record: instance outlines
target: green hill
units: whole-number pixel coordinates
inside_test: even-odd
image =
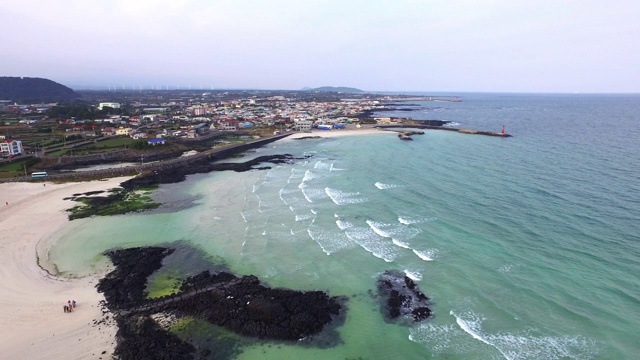
[[[21,101],[50,101],[69,100],[82,97],[68,87],[48,79],[40,78],[18,77],[0,77],[0,99],[4,100]]]
[[[321,86],[323,87],[311,88],[306,88],[302,89],[305,91],[320,92],[330,92],[351,93],[364,93],[364,91],[360,89],[349,87],[341,87],[325,86]]]

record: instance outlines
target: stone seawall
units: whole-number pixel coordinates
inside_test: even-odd
[[[512,137],[512,135],[505,133],[480,130],[465,129],[440,126],[424,125],[406,125],[400,124],[398,125],[378,125],[374,126],[382,129],[397,128],[411,128],[426,129],[441,130],[457,132],[467,134],[471,134],[491,136],[500,137]]]

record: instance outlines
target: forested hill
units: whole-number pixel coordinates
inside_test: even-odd
[[[25,101],[54,101],[75,99],[82,97],[68,87],[48,79],[40,78],[18,77],[0,77],[0,100]]]
[[[321,86],[323,87],[311,88],[304,88],[303,90],[307,91],[318,92],[332,92],[353,93],[363,93],[364,91],[360,89],[349,87],[341,87],[325,86]]]

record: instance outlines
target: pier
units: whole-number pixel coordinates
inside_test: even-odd
[[[495,132],[482,130],[478,130],[458,128],[447,127],[431,125],[414,125],[396,124],[394,125],[376,125],[375,127],[385,130],[395,129],[400,128],[408,128],[425,129],[440,130],[451,131],[466,134],[481,135],[506,138],[513,136],[509,134],[504,132]]]

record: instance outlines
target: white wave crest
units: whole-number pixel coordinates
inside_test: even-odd
[[[407,249],[411,249],[409,245],[409,244],[406,243],[396,239],[392,239],[392,243],[400,247]]]
[[[404,270],[405,275],[414,281],[418,281],[422,280],[422,276],[419,272],[415,271],[411,271],[407,269]]]
[[[416,218],[405,216],[400,216],[399,218],[398,216],[398,221],[402,224],[408,225],[433,221],[437,220],[438,219],[434,217],[428,218]]]
[[[304,186],[301,190],[306,200],[311,203],[327,197],[325,190],[321,189],[317,189],[305,187]]]
[[[344,230],[347,237],[352,240],[374,256],[383,260],[386,262],[392,262],[399,254],[398,250],[390,243],[375,233],[371,228],[351,226]]]
[[[307,230],[309,235],[321,248],[325,254],[330,255],[344,249],[354,247],[356,244],[343,233],[327,231],[315,225],[311,225]]]
[[[421,259],[425,261],[433,261],[433,258],[429,255],[431,255],[430,252],[425,252],[419,251],[415,249],[412,249],[413,253],[415,254]]]
[[[340,206],[344,205],[353,204],[363,203],[369,200],[365,198],[359,197],[360,193],[356,192],[348,193],[350,192],[345,192],[327,187],[324,190],[327,195],[335,204]]]
[[[295,221],[302,221],[310,219],[312,219],[315,217],[311,214],[296,214],[295,217]]]
[[[533,336],[529,334],[503,333],[491,334],[483,330],[482,323],[485,320],[472,312],[468,311],[462,314],[455,313],[452,309],[449,314],[455,317],[456,323],[460,329],[477,341],[481,342],[494,348],[506,359],[554,359],[579,358],[592,358],[597,351],[597,347],[594,341],[580,336]]]
[[[380,236],[388,238],[392,236],[387,232],[383,230],[382,231],[382,227],[386,225],[384,224],[369,220],[365,221],[373,231]]]
[[[305,174],[302,180],[302,184],[303,183],[307,182],[318,177],[316,174],[315,174],[310,170],[306,170]]]
[[[382,182],[377,182],[374,184],[378,189],[382,190],[394,188],[399,187],[399,185],[388,184],[380,183]]]
[[[314,165],[314,169],[325,170],[330,170],[332,164],[330,164],[326,163],[321,160],[318,160]]]

